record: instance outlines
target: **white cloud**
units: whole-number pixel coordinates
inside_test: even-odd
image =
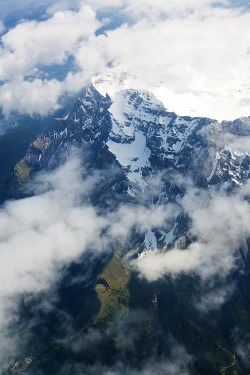
[[[175,17],[184,17],[191,14],[195,12],[206,12],[210,10],[210,7],[214,5],[214,0],[184,0],[177,2],[173,0],[167,1],[155,0],[153,4],[151,0],[145,0],[142,7],[140,0],[131,1],[133,0],[128,0],[126,3],[125,12],[135,18],[139,19],[143,16],[152,20],[161,19],[166,16],[170,18]],[[223,0],[217,3],[224,6],[229,4],[228,0]]]
[[[153,252],[141,259],[139,259],[133,262],[141,274],[150,281],[158,280],[168,274],[174,277],[183,273],[191,274],[195,273],[204,278],[209,278],[218,274],[219,273],[225,275],[233,268],[234,262],[234,258],[232,254],[225,250],[225,247],[221,246],[220,247],[215,243],[208,244],[196,243],[190,246],[187,250],[174,249],[166,253],[161,253],[157,251]],[[222,259],[224,261],[218,261]]]
[[[73,10],[79,8],[80,5],[83,4],[83,1],[79,0],[73,0],[69,1],[65,0],[52,1],[50,0],[48,5],[49,5],[47,9],[46,10],[46,14],[50,16],[58,12],[59,11],[63,11],[71,9]]]
[[[249,191],[250,186],[248,182],[231,195],[227,195],[223,190],[218,192],[211,190],[208,192],[203,191],[197,192],[196,189],[188,191],[183,202],[185,210],[189,214],[192,219],[193,225],[192,231],[206,239],[212,237],[218,240],[220,238],[224,239],[229,237],[230,235],[229,242],[233,236],[237,240],[242,234],[243,227],[245,230],[246,235],[250,233],[250,215],[249,204],[245,197],[246,191]]]
[[[0,89],[0,100],[2,107],[3,113],[7,118],[11,111],[16,110],[23,114],[27,113],[31,115],[36,112],[42,115],[46,115],[50,110],[54,110],[58,108],[58,99],[61,94],[61,85],[59,81],[55,80],[47,80],[35,79],[31,81],[18,80],[14,82],[5,83]]]
[[[86,180],[86,184],[82,185],[81,168],[78,158],[74,158],[52,174],[40,174],[35,190],[40,194],[32,197],[6,203],[0,210],[0,321],[0,330],[2,339],[0,343],[0,356],[2,364],[7,349],[15,353],[15,346],[19,341],[17,337],[9,334],[8,324],[17,318],[17,307],[20,296],[30,293],[38,293],[51,287],[58,278],[63,265],[78,258],[99,235],[106,223],[104,219],[98,216],[93,208],[89,206],[79,206],[81,195],[91,186],[92,182]]]
[[[78,66],[90,77],[98,71],[103,71],[106,65],[121,66],[137,76],[149,89],[158,84],[153,90],[156,96],[160,98],[168,109],[175,111],[179,114],[204,116],[221,119],[232,119],[237,117],[249,115],[249,102],[245,99],[249,96],[250,88],[250,76],[248,67],[250,62],[249,50],[250,46],[248,27],[250,20],[250,13],[228,8],[214,8],[207,6],[212,2],[202,3],[182,2],[180,6],[159,1],[156,5],[148,4],[150,9],[133,2],[123,11],[127,14],[132,14],[131,7],[143,12],[132,24],[124,24],[119,28],[107,32],[107,36],[93,36],[80,46],[75,55]],[[158,13],[162,15],[162,8],[168,17],[152,20],[152,8]],[[181,14],[181,9],[186,9],[185,15]]]
[[[183,0],[179,2],[158,0],[153,3],[148,0],[144,2],[125,0],[104,2],[88,0],[76,11],[77,1],[70,5],[68,1],[50,2],[48,10],[49,18],[43,21],[24,21],[3,35],[0,56],[0,76],[3,81],[11,80],[11,87],[16,92],[16,85],[27,76],[34,74],[34,69],[55,64],[63,64],[68,56],[72,56],[81,72],[70,73],[61,87],[61,92],[78,90],[94,75],[103,71],[110,66],[122,66],[145,82],[145,86],[149,88],[158,84],[154,91],[169,109],[181,114],[206,116],[221,119],[231,119],[249,114],[250,75],[249,71],[250,55],[250,40],[248,29],[250,18],[249,9],[243,12],[241,8],[230,8],[230,2],[225,0],[213,6],[214,2],[209,0],[203,1]],[[108,9],[113,18],[124,17],[124,24],[120,27],[110,30],[104,35],[95,36],[95,32],[100,25],[95,16],[95,12]],[[18,99],[16,103],[12,102],[14,108],[19,108]],[[40,111],[39,106],[34,110]]]
[[[47,12],[48,14],[52,14],[57,11],[59,10],[63,10],[76,7],[80,4],[86,4],[86,3],[92,7],[95,11],[103,10],[108,10],[112,11],[118,8],[121,8],[126,6],[127,4],[127,0],[106,0],[105,2],[101,0],[89,0],[85,1],[79,0],[61,0],[57,1],[54,1],[52,5],[48,7]]]
[[[108,38],[102,42],[106,45],[105,52],[116,64],[122,64],[132,73],[147,82],[149,86],[157,83],[166,88],[161,98],[169,110],[175,110],[180,114],[197,114],[211,117],[230,118],[248,114],[248,108],[242,104],[241,99],[248,94],[249,70],[249,56],[248,52],[250,44],[249,36],[247,30],[250,19],[250,14],[242,14],[237,11],[216,9],[207,14],[196,14],[185,17],[175,17],[156,22],[152,22],[146,18],[132,26],[124,26],[108,33]],[[101,51],[99,40],[96,49]],[[188,103],[184,102],[188,99]]]
[[[236,326],[231,333],[231,336],[233,341],[235,345],[235,350],[238,355],[243,361],[247,368],[249,368],[249,363],[250,343],[250,339],[249,334],[246,330],[241,327],[240,328]]]
[[[2,47],[0,57],[1,64],[0,67],[0,79],[5,80],[13,77],[24,76],[31,73],[33,68],[39,65],[43,65],[62,64],[69,55],[73,54],[76,47],[80,40],[93,34],[100,24],[95,18],[95,14],[89,6],[82,6],[78,12],[71,11],[57,12],[50,18],[44,21],[29,21],[18,24],[15,28],[10,30],[2,36]]]
[[[85,251],[95,256],[102,252],[111,251],[115,243],[124,243],[130,239],[131,232],[135,229],[141,234],[150,229],[167,225],[175,212],[174,206],[144,208],[139,206],[128,205],[122,206],[112,212],[101,215],[91,204],[83,204],[83,199],[99,182],[99,175],[87,176],[77,156],[73,155],[65,165],[50,173],[40,173],[30,187],[35,196],[19,200],[6,202],[0,210],[0,327],[1,337],[8,337],[0,342],[0,359],[2,360],[9,346],[15,351],[16,337],[10,335],[7,325],[17,318],[17,307],[21,296],[31,295],[51,289],[57,280],[62,277],[63,267],[80,258]]]
[[[223,192],[209,191],[204,192],[190,188],[183,200],[183,208],[188,214],[192,221],[191,232],[198,237],[197,241],[193,243],[185,250],[174,249],[164,253],[157,250],[153,252],[141,259],[136,260],[134,264],[138,269],[141,274],[150,280],[156,280],[163,277],[167,274],[174,276],[184,273],[195,273],[205,280],[215,276],[224,277],[236,266],[236,258],[240,257],[238,250],[244,243],[245,239],[250,235],[250,213],[249,204],[245,198],[247,193],[249,193],[249,183],[240,189],[235,195],[226,196]]]
[[[230,134],[224,134],[221,143],[222,147],[223,147],[226,149],[230,149],[236,151],[234,152],[239,152],[244,154],[249,153],[250,153],[250,137],[248,136],[246,136],[242,137]],[[248,119],[245,120],[248,121]]]
[[[226,284],[228,285],[224,285],[221,287],[215,287],[213,284],[213,290],[207,293],[203,293],[199,300],[195,303],[196,307],[202,312],[206,313],[213,310],[218,310],[226,301],[230,299],[235,291],[235,286],[232,284]]]
[[[112,224],[108,233],[108,237],[118,239],[122,242],[126,240],[131,231],[135,229],[140,233],[145,233],[150,230],[154,229],[158,229],[162,227],[166,228],[176,215],[177,211],[176,206],[169,204],[162,206],[151,206],[147,208],[142,206],[126,205],[122,206],[115,214],[111,213],[110,217],[110,221]]]
[[[34,189],[36,195],[29,198],[7,202],[0,211],[0,298],[15,296],[19,293],[26,292],[36,292],[46,289],[56,277],[56,272],[60,265],[68,263],[79,256],[94,243],[101,241],[102,246],[95,246],[106,251],[105,244],[116,241],[125,241],[135,227],[141,234],[152,228],[164,226],[175,214],[174,206],[154,207],[147,208],[129,205],[121,206],[118,210],[104,216],[98,215],[92,205],[81,205],[81,197],[93,188],[98,179],[94,177],[87,178],[83,184],[81,175],[82,169],[78,159],[73,159],[51,174],[40,174]],[[106,235],[101,236],[101,230],[107,228]]]
[[[66,91],[76,91],[83,87],[84,81],[76,75],[79,80],[77,87],[73,84],[71,78],[72,74],[67,77],[64,83],[58,81],[54,79],[47,80],[43,80],[36,78],[32,80],[26,80],[25,77],[30,75],[36,77],[39,66],[48,66],[56,64],[62,64],[66,61],[68,57],[74,54],[80,42],[94,33],[99,26],[99,22],[95,19],[95,14],[89,6],[83,4],[78,11],[58,11],[51,17],[44,21],[25,21],[19,24],[14,28],[6,32],[2,37],[2,45],[0,49],[0,77],[4,82],[0,89],[0,103],[4,113],[7,117],[11,111],[16,110],[22,113],[37,113],[44,115],[58,107],[58,98]]]
[[[93,208],[86,206],[79,206],[79,201],[82,191],[81,178],[79,173],[80,167],[78,160],[72,160],[51,175],[42,175],[44,187],[49,186],[44,192],[39,195],[29,198],[6,203],[0,212],[1,230],[0,234],[1,280],[0,297],[15,295],[20,292],[33,292],[42,290],[48,286],[55,276],[55,272],[58,266],[57,262],[62,264],[78,257],[95,238],[105,223],[102,219],[97,216]],[[66,182],[70,180],[70,185]]]
[[[65,367],[59,373],[90,373],[94,375],[118,375],[128,373],[131,375],[150,375],[154,374],[183,375],[189,375],[192,368],[193,357],[186,351],[185,347],[181,346],[173,337],[169,336],[164,339],[169,343],[170,349],[169,355],[162,355],[160,359],[153,355],[148,355],[147,360],[143,362],[139,370],[127,363],[127,356],[123,355],[119,361],[108,366],[103,364],[102,361],[86,367],[82,365],[74,363],[73,370],[71,366]],[[120,353],[128,353],[129,352],[132,357],[134,354],[134,345],[137,346],[136,343],[140,334],[140,329],[145,323],[145,317],[142,311],[130,314],[127,317],[120,317],[118,322],[112,325],[111,333],[108,329],[105,334],[111,335],[116,337],[115,343],[117,352]],[[87,348],[105,344],[105,336],[97,330],[91,330],[71,346],[75,352],[82,352]]]

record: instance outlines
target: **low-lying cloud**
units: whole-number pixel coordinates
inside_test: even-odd
[[[249,193],[249,183],[239,188],[235,193],[227,194],[222,190],[218,191],[214,190],[206,191],[195,189],[190,187],[182,202],[184,211],[188,214],[192,222],[190,231],[197,240],[190,244],[186,250],[180,250],[176,248],[165,253],[158,250],[151,253],[142,259],[139,259],[134,262],[140,271],[147,279],[152,281],[160,278],[167,274],[174,276],[184,273],[194,273],[198,275],[203,279],[208,279],[217,275],[224,277],[230,273],[236,266],[237,262],[242,256],[239,252],[239,248],[246,252],[246,240],[250,233],[250,215],[249,204],[246,198]]]
[[[49,177],[54,190],[49,190],[37,196],[6,203],[0,212],[1,230],[1,287],[0,292],[2,296],[8,296],[23,291],[30,292],[39,291],[47,287],[55,275],[54,262],[66,262],[80,255],[102,229],[105,223],[97,215],[92,207],[78,207],[81,191],[81,182],[78,171],[79,163],[74,160],[61,167],[57,172]],[[70,185],[66,183],[67,179],[71,181]]]
[[[112,212],[103,212],[89,203],[85,199],[99,182],[98,170],[94,175],[88,175],[84,169],[76,151],[73,154],[66,163],[53,172],[41,172],[31,184],[29,188],[34,193],[33,197],[6,202],[0,210],[0,292],[1,309],[0,330],[2,338],[0,345],[1,360],[20,343],[19,339],[10,333],[8,328],[17,318],[17,308],[21,298],[30,298],[34,295],[53,289],[53,285],[62,277],[63,267],[79,259],[86,251],[94,256],[111,251],[115,244],[125,245],[130,243],[132,232],[143,236],[148,231],[168,228],[173,222],[180,209],[173,204],[143,206],[130,204],[122,204]],[[237,267],[237,262],[242,258],[238,248],[244,249],[244,241],[250,234],[250,216],[248,199],[249,195],[249,182],[229,193],[224,189],[217,189],[204,190],[193,187],[191,183],[180,179],[180,183],[186,184],[186,193],[180,203],[181,208],[191,219],[190,231],[195,241],[184,250],[176,248],[163,252],[159,248],[140,259],[132,260],[132,266],[151,282],[169,275],[176,277],[182,274],[197,274],[204,284],[212,279],[219,278],[225,279],[229,273]],[[222,285],[218,282],[218,286],[201,289],[200,300],[193,301],[202,313],[219,308],[233,294],[234,286],[230,284]],[[168,359],[157,364],[159,373],[166,371],[170,374],[189,371],[177,361]],[[53,298],[57,298],[52,292],[52,301],[41,301],[39,308],[45,311],[53,308]],[[148,362],[141,373],[150,374],[155,364]],[[107,373],[118,371],[119,367],[107,368]],[[25,326],[23,336],[29,333],[29,326]],[[122,349],[123,336],[117,342]],[[105,374],[105,366],[99,369]],[[65,316],[66,325],[71,326]],[[132,341],[134,337],[126,337]]]
[[[101,213],[89,203],[82,203],[98,182],[98,174],[87,177],[77,155],[73,155],[66,163],[53,172],[39,174],[29,188],[36,195],[26,198],[7,202],[1,207],[0,214],[0,293],[1,309],[0,330],[4,338],[0,344],[0,352],[4,356],[9,347],[14,348],[15,338],[10,336],[8,332],[8,325],[16,319],[15,312],[21,297],[41,293],[51,288],[62,276],[61,274],[64,266],[76,261],[87,251],[94,257],[102,252],[107,253],[112,250],[114,243],[122,243],[129,241],[132,231],[136,228],[137,232],[142,234],[149,229],[166,225],[175,212],[174,206],[157,207],[151,206],[147,208],[130,205],[122,205],[112,213]],[[49,308],[49,304],[44,308]]]

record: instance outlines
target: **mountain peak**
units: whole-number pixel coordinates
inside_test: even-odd
[[[104,73],[99,75],[92,78],[92,84],[99,93],[105,97],[107,93],[111,98],[114,93],[122,90],[131,89],[145,89],[145,85],[135,76],[131,74],[124,69],[118,68],[115,69],[111,69]]]

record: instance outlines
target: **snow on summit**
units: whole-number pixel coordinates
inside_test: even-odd
[[[225,82],[221,85],[217,87],[212,86],[207,90],[204,89],[203,92],[192,90],[183,92],[182,90],[174,90],[165,82],[155,82],[152,84],[146,83],[138,77],[123,69],[119,68],[113,68],[104,73],[92,78],[92,84],[101,95],[106,96],[106,93],[112,98],[115,93],[122,90],[133,89],[147,91],[153,93],[157,99],[163,103],[164,107],[172,111],[181,116],[200,117],[215,119],[219,121],[226,120],[231,120],[249,115],[249,86],[245,89],[237,89],[232,82]]]
[[[124,69],[120,69],[111,69],[105,73],[99,75],[92,78],[92,84],[101,95],[106,96],[107,93],[111,97],[116,92],[121,90],[130,89],[146,89],[145,85],[135,76],[129,73]]]

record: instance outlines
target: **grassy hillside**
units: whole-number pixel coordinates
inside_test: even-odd
[[[93,323],[97,326],[104,325],[113,321],[117,316],[117,314],[121,314],[128,311],[129,296],[128,283],[130,275],[130,271],[128,266],[121,258],[118,253],[115,253],[104,269],[102,273],[98,276],[97,281],[95,288],[98,297],[101,304],[100,310],[94,318]]]

